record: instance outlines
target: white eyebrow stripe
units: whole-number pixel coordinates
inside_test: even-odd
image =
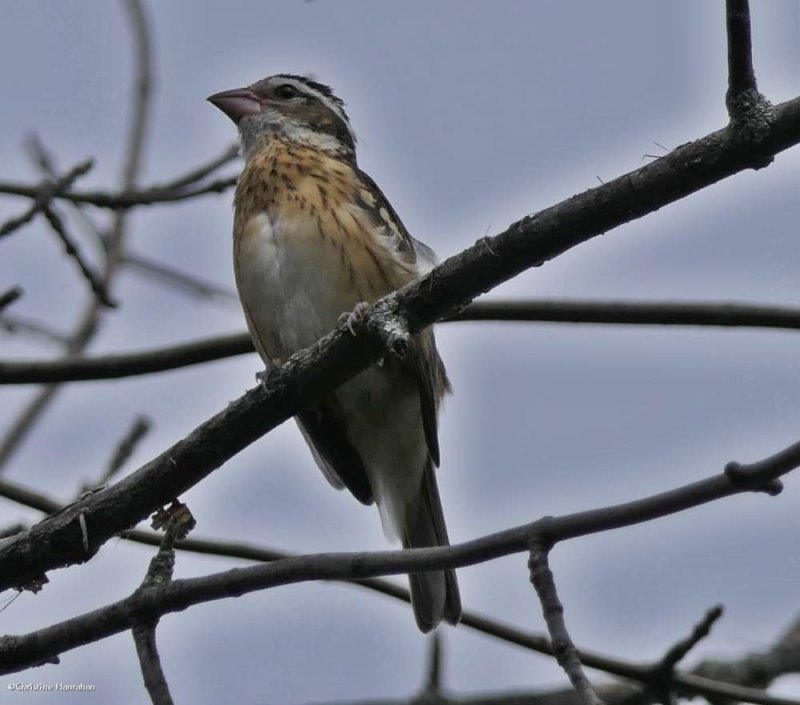
[[[338,116],[345,125],[354,143],[356,142],[356,137],[348,119],[342,107],[329,97],[325,95],[308,84],[302,81],[286,76],[277,76],[282,83],[290,84],[301,93],[312,95],[322,102],[325,106]]]

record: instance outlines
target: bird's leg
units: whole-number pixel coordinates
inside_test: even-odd
[[[350,332],[355,337],[357,333],[356,329],[363,323],[366,315],[370,308],[369,304],[364,301],[357,303],[352,312],[345,312],[341,314],[338,320],[339,325],[345,324]]]

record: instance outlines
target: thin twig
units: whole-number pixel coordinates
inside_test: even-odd
[[[672,705],[676,700],[676,684],[674,676],[676,666],[700,641],[709,635],[713,624],[723,615],[723,607],[716,606],[707,612],[701,621],[694,628],[691,634],[671,647],[660,660],[650,668],[652,677],[649,681],[648,686],[657,701],[666,705]]]
[[[0,545],[0,581],[26,582],[59,565],[88,559],[79,536],[77,545],[73,523],[81,516],[93,526],[90,553],[112,536],[130,526],[161,504],[192,486],[239,450],[386,354],[372,338],[353,338],[343,325],[310,349],[301,351],[274,372],[266,386],[253,390],[201,427],[189,438],[129,477],[37,525],[35,542],[29,533]],[[786,148],[800,139],[797,116],[800,111],[800,101],[791,101],[775,109],[775,118],[764,138],[744,149],[741,142],[728,140],[726,130],[678,148],[665,157],[638,170],[635,174],[616,179],[525,219],[491,239],[491,255],[480,244],[444,262],[420,280],[378,302],[374,309],[405,315],[413,332],[450,313],[468,299],[583,241],[754,164],[761,156]],[[560,538],[583,534],[598,522],[617,527],[640,521],[649,512],[657,516],[721,496],[752,489],[735,472],[659,497],[617,508],[612,514],[604,512],[573,516],[566,524],[554,519],[547,528]],[[433,569],[433,563],[447,561],[451,567],[498,550],[497,546],[479,541],[473,546],[406,551],[387,561],[390,570],[418,572]],[[330,565],[323,560],[324,578],[337,578],[353,570],[366,578],[369,569],[386,570],[386,563],[373,563],[363,556],[330,558]],[[268,575],[240,570],[235,581],[247,580],[250,587],[262,580],[290,579],[282,570],[296,571],[291,578],[309,577],[309,562],[298,563],[283,562],[277,566],[256,566],[256,570],[273,569]],[[800,461],[800,447],[793,446],[773,460],[772,472],[782,471],[788,462]],[[501,543],[510,541],[524,551],[535,529],[528,527],[520,534],[504,534]],[[765,485],[774,476],[764,471],[756,479]],[[204,583],[195,587],[212,592],[215,587]]]
[[[584,705],[603,705],[585,674],[576,648],[568,632],[564,618],[564,610],[558,596],[553,574],[549,566],[548,556],[550,548],[549,544],[539,538],[530,543],[529,560],[530,580],[539,598],[543,614],[551,639],[552,648],[557,661],[567,675]]]
[[[0,316],[0,328],[10,334],[25,334],[31,338],[40,340],[57,346],[62,349],[68,348],[69,344],[69,337],[65,333],[54,330],[46,324],[35,320],[16,315],[7,314]]]
[[[161,187],[134,189],[133,188],[117,192],[95,191],[74,191],[56,194],[55,198],[81,204],[86,204],[117,211],[124,211],[135,207],[180,202],[211,194],[222,193],[234,187],[238,177],[225,177],[195,187],[182,189],[165,189]],[[14,182],[0,181],[0,193],[36,198],[39,192],[39,187]]]
[[[37,168],[50,178],[57,179],[57,170],[53,154],[46,148],[38,134],[32,132],[28,134],[23,143],[24,149]]]
[[[731,138],[749,143],[757,142],[769,129],[775,114],[771,103],[758,91],[752,59],[749,0],[726,0],[726,21],[728,52],[728,89],[726,93],[726,106],[730,120]],[[764,155],[753,161],[753,168],[762,168],[768,166],[775,158],[771,155]]]
[[[164,191],[177,190],[193,185],[201,181],[218,169],[234,161],[239,155],[239,144],[237,142],[230,145],[218,156],[201,165],[190,170],[184,174],[164,184],[153,186],[151,190],[160,190]]]
[[[52,229],[56,233],[64,248],[65,254],[75,262],[80,272],[101,305],[110,308],[114,308],[118,305],[111,299],[102,280],[83,256],[76,243],[69,234],[62,219],[55,209],[49,206],[44,206],[42,211]]]
[[[800,673],[800,618],[796,618],[777,642],[771,647],[763,651],[749,654],[735,661],[705,660],[693,670],[700,676],[753,687],[766,688],[773,681],[783,675],[791,673]]]
[[[122,187],[124,191],[133,190],[140,167],[150,111],[150,101],[153,81],[152,70],[152,53],[149,27],[140,0],[124,0],[124,7],[128,13],[134,40],[135,66],[133,113],[122,168]],[[41,416],[49,406],[59,389],[58,382],[42,387],[15,419],[0,441],[0,471],[2,471],[30,433]],[[115,215],[106,244],[105,253],[106,257],[100,282],[108,292],[119,268],[125,234],[125,211],[117,211]],[[68,357],[75,357],[81,354],[95,335],[100,324],[100,314],[102,306],[94,296],[84,310],[69,339],[67,349]]]
[[[643,499],[593,510],[543,519],[448,547],[379,552],[306,555],[172,583],[136,596],[134,606],[124,601],[87,615],[79,629],[73,619],[68,627],[55,625],[27,637],[10,637],[0,643],[0,673],[13,671],[80,645],[129,628],[133,619],[144,611],[152,615],[162,615],[216,599],[311,580],[355,580],[383,575],[427,571],[472,565],[530,549],[532,542],[550,546],[560,541],[637,524],[743,492],[777,489],[778,478],[800,465],[800,441],[767,458],[715,476]],[[190,471],[179,462],[174,448],[167,452],[168,466],[179,469],[180,479],[161,472],[148,483],[142,475],[153,471],[153,465],[108,488],[81,499],[36,525],[32,530],[0,544],[0,588],[23,585],[61,563],[87,560],[119,527],[130,523],[125,504],[135,486],[141,496],[154,491],[163,496],[180,494],[179,480]],[[92,528],[88,548],[75,529],[78,518]],[[707,684],[696,678],[682,681],[702,695]],[[733,697],[762,703],[761,695],[740,697],[741,691]],[[193,448],[197,462],[206,454],[200,447]]]
[[[723,607],[718,605],[707,611],[703,618],[694,628],[691,634],[670,648],[658,664],[658,668],[663,671],[672,671],[700,641],[708,636],[714,623],[723,615]]]
[[[766,687],[770,681],[786,673],[800,670],[799,649],[794,642],[800,642],[800,619],[794,629],[789,631],[767,654],[747,656],[747,663],[758,663],[753,668],[725,663],[702,663],[696,674],[671,673],[672,687],[680,686],[687,694],[703,694],[707,697],[722,697],[753,702],[754,693],[719,692],[716,681],[748,687]],[[270,562],[299,556],[284,551],[236,542],[196,538],[176,541],[175,548],[182,551],[259,562]],[[460,626],[544,655],[554,655],[549,641],[545,636],[521,630],[470,610],[464,610]],[[653,667],[613,658],[587,650],[579,650],[579,656],[584,665],[621,677],[649,685],[653,678]],[[43,512],[52,514],[63,511],[66,506],[43,494],[0,479],[0,496]],[[389,581],[376,578],[343,581],[410,604],[409,589]],[[151,531],[130,530],[121,533],[121,538],[146,545],[158,547],[163,544],[163,537]],[[764,682],[760,675],[756,681],[751,676],[755,673],[768,674],[769,681]],[[711,673],[715,669],[721,673],[718,678]],[[763,702],[769,702],[769,696],[764,696]]]
[[[125,463],[130,457],[138,444],[150,430],[152,425],[150,419],[145,416],[141,415],[136,418],[128,431],[118,444],[110,461],[105,471],[95,486],[101,486],[105,484],[109,481],[121,470]]]
[[[32,430],[36,422],[49,405],[59,388],[58,384],[52,384],[40,389],[16,416],[0,440],[0,472]],[[69,351],[71,347],[71,339],[67,339],[65,348]]]
[[[726,100],[732,118],[736,100],[743,94],[757,92],[757,84],[752,59],[752,48],[749,0],[726,0],[726,19],[728,62],[728,88]]]
[[[441,630],[436,630],[428,639],[428,653],[427,660],[428,664],[425,681],[422,693],[424,697],[431,699],[440,697],[442,693],[442,668],[443,652],[442,635]]]
[[[93,167],[93,161],[89,159],[72,168],[62,177],[54,181],[49,181],[38,187],[33,189],[29,195],[33,198],[33,202],[25,212],[18,216],[10,219],[0,226],[0,237],[7,235],[29,222],[54,198],[62,196],[78,178],[87,173]]]
[[[20,287],[13,287],[0,295],[0,312],[18,299],[23,295],[23,289]]]
[[[145,686],[154,705],[174,705],[162,666],[156,643],[156,629],[159,615],[144,615],[131,628]],[[135,596],[172,581],[175,560],[174,545],[179,530],[179,524],[176,520],[167,523],[166,531],[158,551],[151,561],[146,574]]]
[[[156,625],[139,621],[131,629],[144,682],[153,705],[174,705],[162,667],[156,643]]]
[[[33,133],[25,141],[25,148],[35,167],[39,169],[44,175],[50,178],[57,178],[58,174],[55,164],[55,159],[52,153],[44,144],[39,136]],[[105,239],[99,228],[87,214],[85,209],[81,204],[64,201],[78,221],[82,228],[92,239],[100,254],[105,257],[106,251]]]
[[[186,273],[144,256],[128,253],[123,256],[123,262],[133,270],[137,271],[149,276],[159,282],[169,285],[178,290],[206,299],[221,301],[228,303],[234,302],[238,303],[238,297],[235,292],[214,283],[205,281],[194,275]]]
[[[197,188],[196,184],[236,158],[239,150],[238,144],[232,144],[218,156],[165,183],[153,185],[138,191],[128,190],[122,194],[95,193],[93,199],[92,194],[69,194],[64,198],[74,206],[93,204],[116,208],[137,206],[136,199],[146,199],[154,194],[178,194],[189,187]],[[26,149],[37,167],[52,179],[55,173],[55,163],[51,153],[46,149],[37,134],[31,134],[25,142]],[[30,195],[30,187],[19,186],[9,192],[19,195]]]

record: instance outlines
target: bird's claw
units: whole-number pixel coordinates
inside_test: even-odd
[[[262,387],[266,388],[269,384],[269,380],[274,369],[266,368],[262,371],[256,372],[255,376],[256,380]]]
[[[351,312],[345,312],[340,315],[339,320],[339,324],[345,324],[349,331],[354,337],[357,335],[356,328],[362,324],[370,307],[368,303],[362,301],[357,304]]]

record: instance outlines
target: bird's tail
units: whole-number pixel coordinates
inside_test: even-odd
[[[451,570],[416,573],[409,574],[412,607],[418,627],[424,634],[436,627],[443,618],[450,624],[457,624],[461,616],[461,601],[455,571]],[[417,506],[408,513],[409,522],[402,536],[404,548],[418,548],[449,545],[448,537],[432,462],[428,461],[422,480]]]

